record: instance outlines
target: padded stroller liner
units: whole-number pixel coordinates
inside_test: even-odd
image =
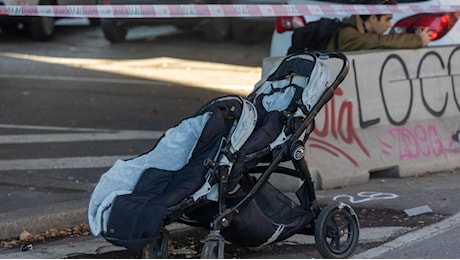
[[[203,166],[203,161],[209,157],[206,154],[198,157],[181,170],[174,172],[165,171],[153,168],[145,171],[138,183],[133,193],[124,195],[117,196],[113,203],[111,212],[107,226],[107,232],[101,234],[109,241],[117,245],[132,248],[142,247],[146,243],[153,239],[164,224],[167,210],[168,207],[176,204],[199,188],[203,183],[207,168]]]
[[[143,172],[132,193],[117,196],[113,202],[107,225],[107,231],[101,233],[104,238],[116,245],[128,248],[139,248],[154,240],[156,235],[164,224],[167,208],[176,204],[188,196],[192,194],[203,185],[208,168],[204,166],[204,161],[209,158],[214,158],[219,150],[222,138],[226,137],[229,131],[229,127],[221,113],[217,111],[213,113],[207,122],[197,143],[188,164],[181,169],[176,171],[171,171],[154,168],[149,168]]]
[[[227,186],[228,190],[233,190],[238,183],[243,173],[247,171],[247,169],[255,166],[258,161],[256,160],[247,160],[247,155],[261,150],[273,142],[280,133],[283,126],[282,115],[279,111],[266,112],[259,112],[259,118],[256,127],[250,137],[241,148],[231,170]]]
[[[88,208],[88,221],[93,235],[97,235],[107,230],[107,222],[111,209],[112,203],[116,196],[133,193],[132,192],[145,169],[154,168],[172,171],[180,170],[188,163],[198,140],[212,113],[208,112],[184,120],[176,126],[167,130],[162,138],[159,139],[155,146],[151,151],[128,160],[117,160],[112,167],[103,174],[97,184],[91,196]]]
[[[263,107],[268,111],[276,110],[281,111],[296,102],[299,100],[293,100],[295,90],[291,86],[301,87],[303,90],[301,94],[301,103],[305,106],[308,111],[317,103],[319,99],[326,89],[329,84],[330,78],[330,70],[328,66],[313,55],[305,53],[289,56],[284,59],[276,66],[262,79],[255,85],[255,91],[247,98],[250,100],[256,100],[261,94],[270,95],[263,98]],[[280,92],[275,92],[282,89],[284,89]]]

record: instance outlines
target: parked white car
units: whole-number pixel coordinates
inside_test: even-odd
[[[42,41],[46,41],[51,40],[54,33],[55,28],[54,24],[56,19],[55,17],[44,17],[22,16],[0,16],[0,30],[4,30],[15,29],[21,24],[23,29],[28,31],[32,39]],[[0,0],[0,5],[71,5],[92,5],[96,4],[96,0]]]
[[[393,14],[392,27],[387,33],[395,33],[414,32],[417,28],[424,27],[429,27],[431,31],[431,41],[429,46],[460,45],[460,22],[457,22],[460,15],[459,11],[454,13],[439,13],[419,14],[415,13],[399,14]],[[301,17],[276,17],[275,30],[273,34],[270,52],[271,57],[286,55],[287,51],[291,44],[291,39],[294,28],[303,27],[308,22],[318,20],[321,16],[305,16]],[[399,0],[397,5],[430,5],[434,6],[439,5],[458,5],[458,0]],[[304,0],[295,0],[293,1],[288,1],[288,4],[323,4],[327,3],[334,4],[350,4],[349,0],[320,0],[316,1]],[[337,18],[342,19],[346,16],[333,16],[332,18]]]

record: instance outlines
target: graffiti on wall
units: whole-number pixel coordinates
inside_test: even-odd
[[[401,160],[440,157],[448,161],[448,153],[455,154],[460,153],[460,147],[452,138],[446,139],[435,124],[407,126],[411,115],[416,111],[414,102],[414,98],[420,98],[424,110],[434,118],[440,118],[445,114],[449,102],[453,103],[456,109],[460,114],[460,67],[458,67],[460,56],[460,47],[456,47],[449,53],[445,62],[442,55],[435,51],[429,51],[422,56],[415,71],[410,73],[405,60],[397,54],[392,53],[384,59],[378,78],[379,95],[383,109],[383,114],[391,126],[387,131],[388,135],[376,137],[382,148],[381,153],[387,156],[395,156]],[[370,153],[357,133],[353,123],[359,119],[359,127],[364,130],[372,126],[382,124],[382,118],[377,115],[365,117],[363,111],[364,107],[358,80],[359,77],[354,59],[351,63],[355,82],[353,82],[356,92],[356,101],[345,100],[339,101],[334,97],[322,108],[323,119],[321,123],[317,123],[313,134],[309,140],[309,146],[315,149],[319,149],[337,158],[344,158],[357,167],[360,167],[357,159],[356,149],[350,149],[354,154],[347,152],[348,149],[341,148],[334,143],[340,142],[354,148],[358,147],[362,155],[370,158]],[[394,67],[397,63],[407,83],[407,99],[407,106],[398,106],[398,115],[393,114],[390,107],[394,107],[391,98],[388,98],[385,92],[385,83],[392,80],[385,77],[385,72],[389,66]],[[428,87],[434,87],[424,81],[433,80],[438,80],[442,79],[451,85],[443,87],[442,102],[434,104],[430,103]],[[433,71],[426,72],[424,65],[429,61],[431,66],[439,66],[439,71],[445,75],[430,75]],[[340,87],[335,90],[335,97],[343,96],[343,92]],[[418,82],[419,92],[413,90],[417,86],[414,82]],[[333,138],[333,142],[326,141],[325,137]],[[357,119],[353,118],[354,113],[358,115]],[[420,97],[414,96],[420,92]]]
[[[390,156],[395,151],[400,160],[406,159],[419,159],[437,157],[443,157],[446,161],[448,160],[447,153],[460,153],[460,148],[454,146],[455,144],[453,140],[449,138],[447,141],[443,141],[440,135],[440,132],[436,125],[432,124],[425,126],[421,124],[418,124],[412,127],[396,127],[388,129],[388,135],[392,140],[394,142],[385,141],[380,137],[376,137],[382,146],[382,154]],[[392,143],[396,143],[396,147],[393,147]]]
[[[355,166],[359,166],[358,162],[353,156],[337,146],[323,140],[324,137],[331,136],[336,140],[340,140],[349,145],[357,145],[364,154],[368,157],[370,156],[369,152],[364,145],[357,134],[353,126],[353,104],[349,101],[343,101],[336,113],[336,99],[333,97],[323,108],[324,118],[323,125],[316,124],[314,131],[314,135],[318,137],[310,137],[310,147],[322,150],[336,157],[343,156]],[[340,87],[335,90],[335,96],[342,96],[343,92]]]
[[[434,117],[442,117],[445,113],[448,102],[453,101],[458,112],[460,112],[460,88],[456,86],[456,77],[460,77],[460,74],[455,74],[455,65],[460,64],[456,57],[460,58],[460,47],[456,47],[449,55],[446,64],[443,60],[441,55],[434,51],[427,52],[420,60],[415,73],[415,78],[411,78],[406,63],[402,57],[396,54],[390,54],[384,61],[381,68],[379,78],[379,85],[380,95],[384,109],[385,114],[388,121],[391,125],[400,126],[405,125],[409,119],[414,107],[414,81],[419,81],[421,97],[424,109]],[[405,80],[407,81],[409,90],[409,96],[407,96],[408,103],[406,111],[402,111],[403,118],[399,120],[390,111],[391,101],[386,98],[384,82],[390,81],[392,79],[384,79],[383,74],[389,65],[394,67],[396,63],[400,65],[400,71],[404,73]],[[424,81],[435,78],[439,81],[443,78],[449,79],[450,85],[452,92],[452,100],[449,96],[449,93],[445,93],[444,100],[440,109],[435,109],[435,104],[430,104],[426,95]],[[353,70],[355,74],[355,84],[360,127],[364,129],[380,123],[380,118],[364,118],[359,86],[357,79],[356,63],[352,60]],[[438,75],[427,77],[422,77],[423,66],[428,60],[433,61],[433,59],[437,60],[440,71],[446,72],[446,75]]]

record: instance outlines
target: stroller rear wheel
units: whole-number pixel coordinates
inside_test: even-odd
[[[339,201],[338,203],[331,204],[322,209],[316,221],[315,228],[315,240],[319,253],[325,258],[346,258],[352,254],[358,244],[359,234],[359,222],[356,212],[348,205]]]

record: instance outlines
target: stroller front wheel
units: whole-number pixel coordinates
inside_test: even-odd
[[[201,257],[203,259],[223,259],[224,257],[224,252],[225,242],[223,238],[217,230],[212,230],[208,235],[205,240],[204,243],[202,250]]]
[[[338,203],[331,204],[322,209],[316,221],[315,228],[315,240],[319,253],[325,258],[346,258],[352,254],[358,244],[359,234],[359,221],[356,213],[349,205],[340,202]]]
[[[166,228],[162,228],[159,233],[155,240],[145,246],[144,247],[142,251],[142,258],[145,259],[164,259],[168,258],[168,250],[169,232]]]

